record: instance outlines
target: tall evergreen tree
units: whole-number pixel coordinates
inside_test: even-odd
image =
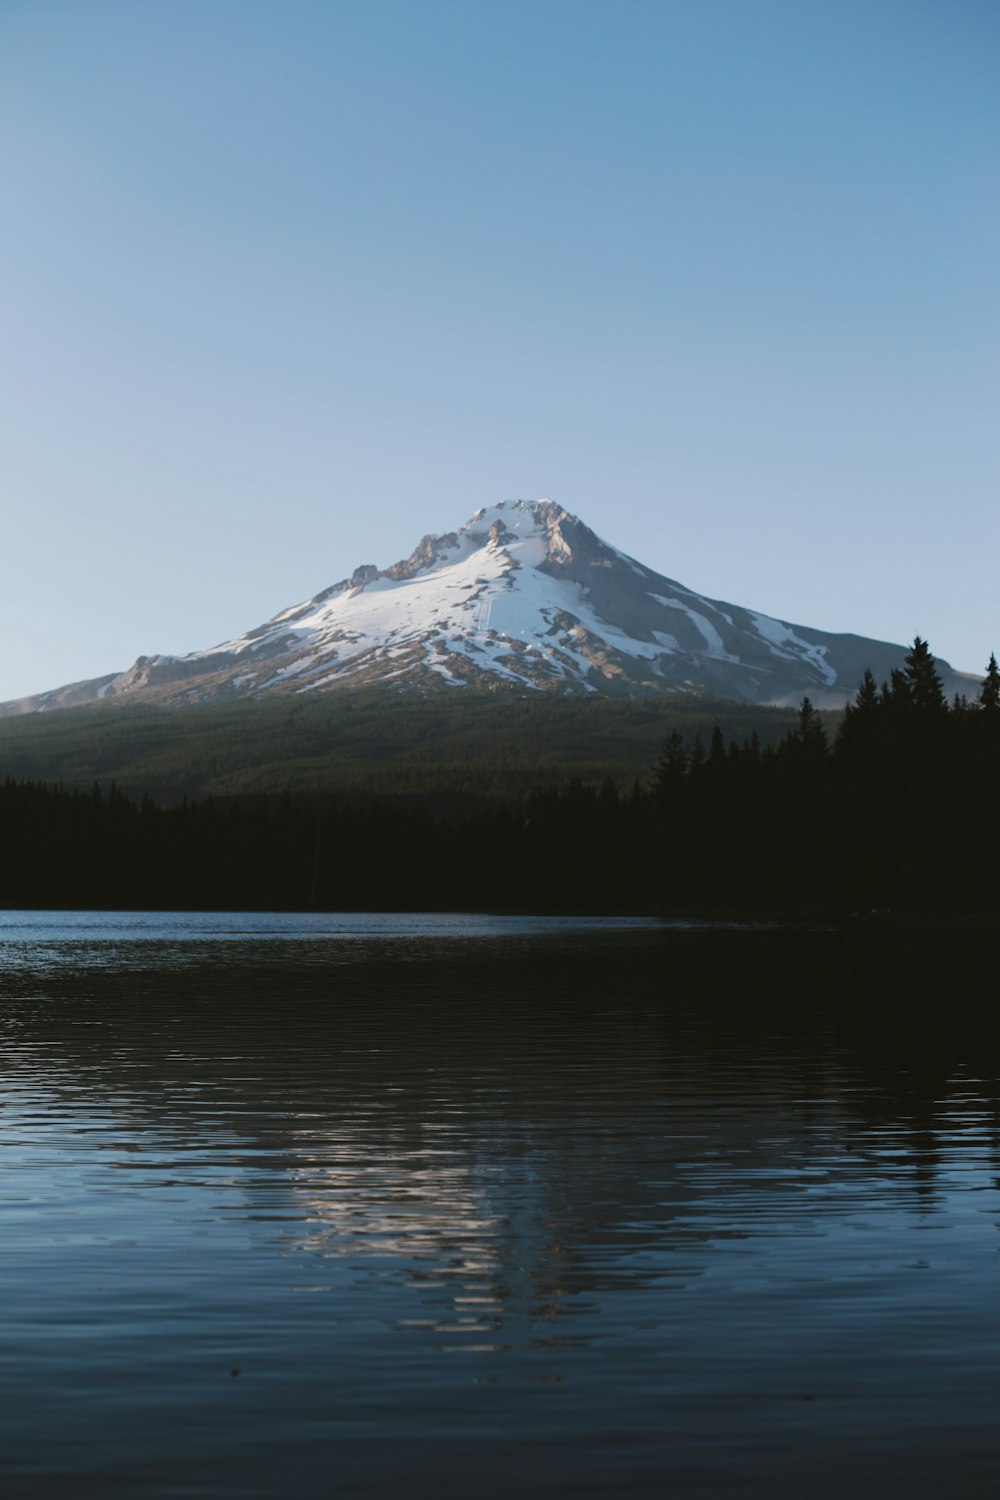
[[[875,680],[870,668],[866,668],[853,705],[849,705],[849,709],[867,718],[874,714],[878,706],[878,691]]]
[[[881,698],[871,669],[867,669],[854,701],[846,705],[835,743],[835,752],[842,765],[846,760],[855,761],[859,756],[869,752],[873,740],[880,727],[880,710],[888,696],[888,687],[884,688]]]
[[[920,712],[942,712],[947,706],[940,676],[937,671],[935,660],[926,641],[917,636],[905,659],[903,675],[908,686],[910,702]]]
[[[653,788],[654,797],[660,802],[668,802],[676,795],[684,780],[688,767],[688,756],[681,734],[675,729],[666,740],[662,753],[654,771]]]
[[[799,717],[798,735],[803,744],[824,752],[827,748],[827,739],[820,715],[808,697],[804,697],[800,706]]]
[[[710,771],[717,778],[721,773],[726,763],[726,747],[720,726],[716,725],[713,730],[710,742],[710,746],[707,764]]]
[[[894,711],[904,709],[910,705],[912,698],[910,683],[904,671],[899,668],[891,668],[890,679],[883,682],[878,697],[879,706]]]
[[[990,714],[1000,714],[1000,673],[995,654],[991,653],[984,680],[978,701],[982,709]]]

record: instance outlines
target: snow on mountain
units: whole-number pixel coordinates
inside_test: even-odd
[[[191,703],[283,692],[305,694],[365,683],[394,683],[402,687],[507,684],[539,690],[636,695],[690,691],[760,703],[795,703],[806,693],[818,704],[841,704],[853,693],[866,666],[881,678],[902,661],[904,647],[789,624],[745,608],[706,598],[653,571],[604,542],[575,517],[550,500],[515,501],[484,507],[454,533],[424,537],[409,557],[385,569],[363,564],[346,579],[266,623],[212,648],[181,656],[140,657],[128,671],[0,706],[0,712],[16,713],[126,695],[173,703]]]

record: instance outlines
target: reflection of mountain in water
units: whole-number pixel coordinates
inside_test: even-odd
[[[544,1338],[547,1318],[618,1286],[683,1285],[704,1274],[710,1251],[776,1231],[795,1213],[798,1234],[822,1235],[828,1217],[875,1203],[909,1212],[933,1210],[960,1117],[1000,1170],[1000,1153],[985,1078],[996,1056],[995,1030],[976,1014],[977,960],[945,951],[908,957],[905,940],[846,941],[835,934],[633,935],[598,942],[365,945],[228,945],[175,951],[125,944],[100,965],[7,968],[0,1041],[17,1097],[59,1129],[92,1117],[107,1134],[107,1148],[141,1193],[205,1194],[217,1211],[251,1219],[261,1240],[321,1267],[344,1261],[417,1288],[430,1324],[491,1342],[516,1314]],[[944,976],[969,1006],[936,1010]],[[902,1000],[886,1002],[888,980]]]

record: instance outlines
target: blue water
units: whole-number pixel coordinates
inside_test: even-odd
[[[0,1473],[11,1496],[656,1495],[995,1495],[1000,1457],[1000,1116],[989,962],[957,965],[947,939],[940,964],[829,934],[562,919],[0,913]]]

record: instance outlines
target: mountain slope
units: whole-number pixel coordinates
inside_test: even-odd
[[[410,799],[453,810],[485,799],[521,803],[535,787],[562,787],[575,777],[593,787],[610,778],[624,791],[647,781],[671,732],[707,746],[717,724],[728,743],[756,735],[762,746],[775,743],[796,722],[795,710],[717,701],[689,693],[618,699],[604,695],[525,692],[517,687],[401,694],[391,686],[304,695],[279,694],[175,709],[125,697],[77,707],[67,712],[21,715],[0,720],[0,779],[46,782],[89,793],[96,784],[165,805],[188,799],[297,795],[353,799]]]
[[[536,689],[635,696],[692,691],[761,705],[797,702],[805,693],[820,705],[839,705],[852,695],[866,666],[880,678],[902,662],[903,646],[794,626],[749,609],[706,598],[617,551],[553,501],[510,501],[480,510],[458,531],[422,540],[409,557],[384,570],[365,564],[343,581],[250,631],[207,650],[180,656],[140,657],[131,669],[0,706],[0,713],[20,713],[126,696],[167,704],[219,701],[281,693],[312,694],[351,684],[451,687],[502,682]],[[968,688],[971,681],[939,662],[949,692]]]

